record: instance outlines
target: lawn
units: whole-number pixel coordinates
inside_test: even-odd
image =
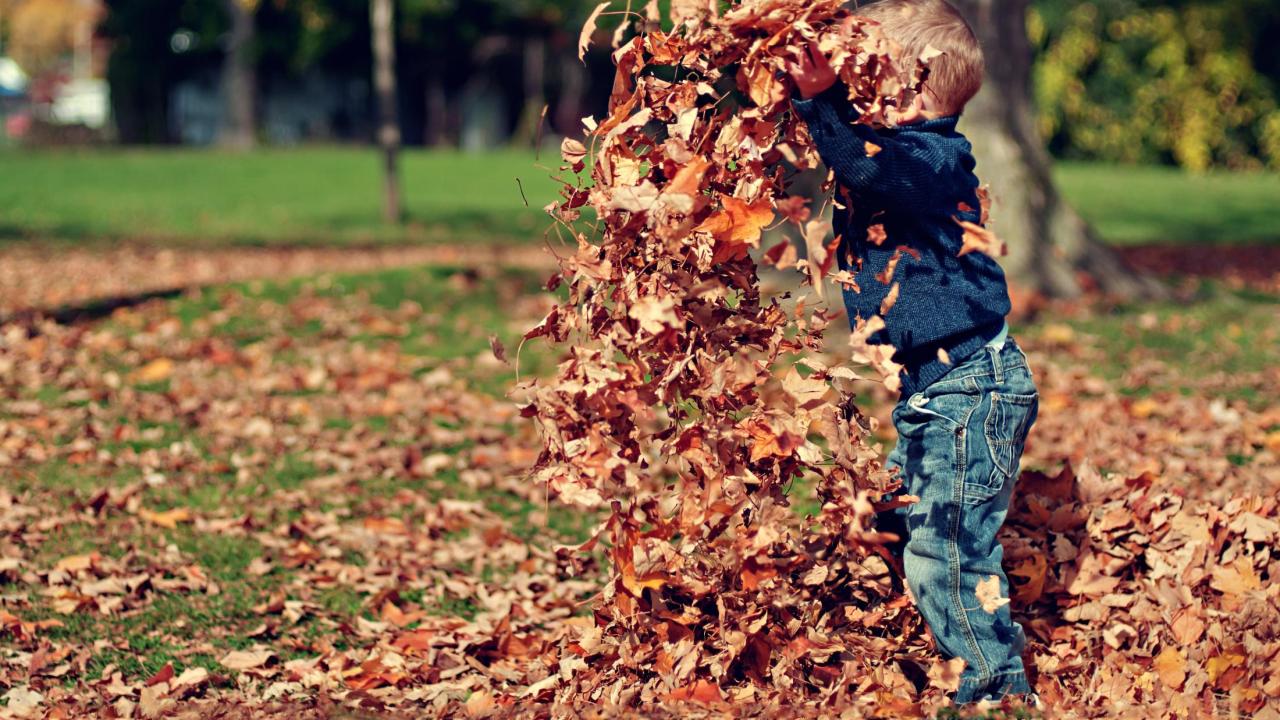
[[[1151,243],[1205,244],[1280,243],[1280,173],[1215,173],[1196,175],[1167,167],[1139,167],[1076,163],[1057,163],[1054,174],[1063,193],[1097,229],[1105,239],[1115,244],[1132,245]]]
[[[380,224],[380,181],[377,156],[370,150],[349,147],[262,151],[247,155],[195,150],[0,151],[0,239],[29,238],[75,241],[122,239],[193,243],[521,242],[540,235],[549,224],[540,209],[555,196],[555,186],[530,152],[505,150],[480,154],[413,150],[404,153],[404,192],[408,221],[401,229]],[[1066,195],[1109,241],[1125,244],[1173,242],[1244,243],[1280,241],[1280,174],[1192,175],[1172,169],[1061,163],[1055,173]],[[556,153],[544,152],[541,163],[554,168]]]
[[[173,672],[215,693],[246,683],[277,699],[308,696],[314,690],[287,679],[321,671],[339,674],[350,687],[382,687],[394,673],[368,657],[429,642],[435,663],[460,662],[462,647],[483,647],[481,629],[499,621],[511,601],[520,603],[518,639],[585,611],[596,578],[566,576],[550,550],[558,543],[582,540],[593,518],[559,508],[521,476],[538,448],[530,422],[519,418],[511,398],[517,369],[492,356],[492,336],[516,359],[519,336],[550,307],[539,272],[413,268],[205,288],[176,299],[156,300],[79,328],[48,327],[39,336],[10,335],[18,365],[0,363],[0,425],[10,429],[0,460],[9,479],[0,491],[0,528],[9,544],[0,569],[0,656],[40,649],[53,659],[27,678],[49,698],[97,696],[90,686],[133,688]],[[1169,463],[1161,481],[1182,487],[1249,487],[1274,466],[1274,368],[1280,366],[1276,297],[1205,283],[1193,305],[1177,302],[1109,308],[1077,307],[1019,331],[1039,376],[1045,404],[1025,465],[1052,472],[1076,452],[1098,467],[1128,471],[1151,457]],[[555,356],[537,341],[519,350],[520,375],[546,375]],[[1233,416],[1225,460],[1222,433],[1203,434],[1200,418]],[[869,409],[884,420],[888,407],[872,394]],[[1079,417],[1109,418],[1083,429]],[[1179,434],[1181,422],[1200,434]]]
[[[524,241],[537,236],[549,225],[541,209],[556,195],[554,185],[528,152],[498,151],[477,155],[449,152],[406,151],[403,156],[403,190],[407,223],[400,229],[381,224],[381,178],[378,158],[372,150],[349,148],[318,148],[295,150],[268,150],[242,155],[200,150],[0,151],[0,239],[31,238],[82,241],[117,239],[175,242],[275,244],[425,242],[440,240],[485,242]]]

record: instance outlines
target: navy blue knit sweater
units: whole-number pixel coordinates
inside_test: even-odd
[[[900,296],[884,317],[886,327],[871,337],[870,342],[891,344],[896,350],[894,360],[904,365],[902,391],[904,397],[924,389],[999,334],[1011,306],[1003,270],[991,257],[977,251],[959,257],[964,232],[955,219],[980,222],[975,163],[968,140],[956,130],[957,117],[944,117],[891,129],[877,129],[859,123],[841,83],[809,100],[793,99],[793,106],[807,124],[821,158],[847,193],[848,210],[836,210],[834,232],[843,239],[837,256],[841,268],[852,271],[860,290],[845,289],[844,299],[852,326],[855,317],[869,318],[875,315],[894,281],[900,284]],[[889,285],[876,279],[901,245],[917,254],[903,253]],[[868,227],[881,222],[886,236],[878,246],[868,239]],[[941,362],[938,349],[944,349],[952,365]],[[868,156],[867,142],[881,149]]]

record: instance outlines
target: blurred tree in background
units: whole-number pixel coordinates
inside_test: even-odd
[[[225,31],[226,21],[217,3],[179,2],[172,0],[106,0],[107,13],[98,31],[113,42],[105,76],[111,88],[111,107],[119,140],[126,143],[164,143],[172,141],[169,119],[170,97],[177,82],[204,67],[220,64],[224,58],[216,39]]]
[[[1031,0],[1026,24],[1033,53],[1036,127],[1056,157],[1178,165],[1189,169],[1280,167],[1280,16],[1277,0]],[[99,35],[111,42],[107,72],[118,139],[129,143],[177,142],[183,119],[173,115],[175,89],[194,83],[217,90],[221,107],[218,137],[227,145],[248,146],[264,135],[272,98],[289,97],[318,77],[331,87],[357,88],[342,99],[321,138],[372,140],[374,124],[368,0],[0,0],[0,31],[8,52],[37,73],[66,59],[71,35],[85,12],[100,12]],[[595,42],[585,64],[576,61],[576,35],[596,0],[395,0],[397,111],[405,144],[489,147],[504,141],[526,146],[541,128],[548,134],[579,134],[581,117],[603,108],[612,78],[607,42]],[[600,41],[618,19],[606,16]]]
[[[1040,128],[1055,155],[1126,162],[1173,163],[1189,169],[1280,167],[1280,111],[1276,100],[1280,75],[1280,4],[1272,0],[1203,0],[1199,2],[1149,2],[1137,0],[1100,0],[1084,3],[1073,0],[1037,0],[1028,18],[1028,30],[1037,53],[1035,84]]]
[[[313,73],[337,80],[370,78],[369,0],[106,0],[108,12],[100,31],[113,41],[109,75],[122,142],[164,142],[172,139],[159,129],[167,127],[165,102],[175,82],[204,73],[221,72],[229,145],[251,145],[257,105],[254,98],[271,94],[273,85]],[[495,111],[496,132],[526,144],[543,121],[543,106],[548,106],[547,129],[575,133],[589,96],[607,94],[610,70],[592,84],[591,72],[577,60],[575,40],[592,4],[586,0],[396,0],[395,9],[398,102],[403,136],[408,144],[462,144],[468,108],[485,99]],[[31,2],[76,2],[72,0],[24,0]],[[371,116],[371,103],[358,111]],[[597,56],[597,66],[608,62]]]

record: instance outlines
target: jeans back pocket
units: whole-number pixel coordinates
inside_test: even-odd
[[[1034,422],[1038,409],[1038,397],[1036,393],[1025,394],[993,392],[991,396],[991,406],[985,422],[985,432],[995,468],[990,482],[997,491],[1003,483],[1017,472],[1018,464],[1030,425]]]

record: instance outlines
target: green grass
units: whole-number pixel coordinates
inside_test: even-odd
[[[1215,173],[1196,175],[1165,167],[1139,167],[1076,163],[1058,163],[1053,176],[1064,194],[1110,243],[1126,245],[1153,243],[1218,244],[1280,243],[1280,173]]]
[[[269,150],[243,155],[201,150],[134,150],[32,151],[0,150],[0,206],[6,209],[0,221],[0,239],[31,238],[73,241],[112,239],[204,243],[361,243],[455,241],[496,242],[539,236],[550,222],[541,209],[555,196],[555,185],[529,151],[478,153],[405,151],[402,162],[403,189],[407,223],[399,229],[381,223],[381,180],[378,157],[372,149],[312,148],[298,150]],[[542,161],[555,164],[559,157],[547,152]],[[526,208],[516,177],[520,179],[529,204]]]
[[[318,147],[239,154],[189,149],[42,151],[0,149],[0,208],[0,240],[27,239],[72,241],[137,240],[183,244],[321,244],[422,242],[519,242],[539,238],[551,224],[541,208],[556,196],[556,184],[547,177],[559,160],[554,149],[542,152],[540,169],[532,151],[512,150],[479,153],[409,150],[403,155],[403,189],[408,220],[402,228],[389,227],[380,222],[381,182],[377,155],[372,149]],[[1280,173],[1191,175],[1172,168],[1060,163],[1054,172],[1065,194],[1111,243],[1280,243]]]
[[[1246,381],[1280,365],[1280,297],[1247,289],[1232,289],[1216,282],[1203,282],[1190,302],[1180,300],[1124,304],[1108,312],[1092,313],[1063,323],[1049,318],[1023,329],[1028,338],[1061,343],[1065,354],[1076,353],[1080,363],[1090,365],[1097,376],[1116,383],[1118,392],[1141,397],[1167,389],[1187,394],[1201,392],[1196,385],[1210,376]],[[1125,380],[1126,373],[1145,361],[1155,361],[1173,370],[1174,387],[1152,387],[1143,377],[1136,381]],[[1262,409],[1278,400],[1273,393],[1258,393],[1257,382],[1243,382],[1238,386],[1217,391],[1226,399],[1240,399]],[[1063,337],[1063,325],[1070,330]]]

